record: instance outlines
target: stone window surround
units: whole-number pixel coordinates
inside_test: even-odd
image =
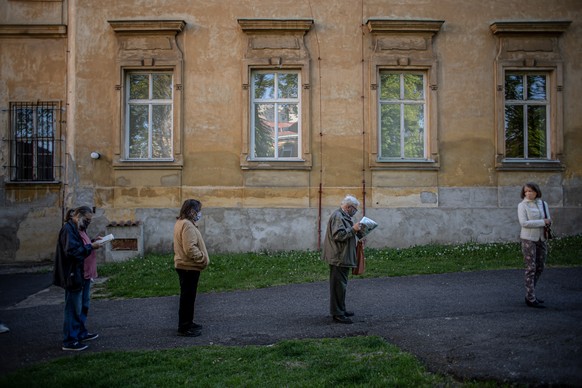
[[[568,21],[517,21],[505,22],[501,21],[492,23],[490,27],[491,32],[498,38],[498,51],[495,60],[495,83],[496,87],[495,100],[496,169],[500,171],[560,171],[565,168],[560,161],[563,151],[563,62],[559,47],[559,38],[572,22]],[[549,79],[550,123],[550,160],[505,160],[505,74],[510,71],[531,71],[547,74]]]
[[[238,19],[238,23],[246,37],[246,48],[242,63],[242,147],[240,159],[240,167],[244,170],[310,170],[312,166],[312,157],[310,149],[311,130],[310,125],[311,118],[310,109],[310,56],[304,42],[304,37],[313,24],[313,20],[309,19]],[[300,160],[252,160],[250,153],[250,124],[251,120],[250,103],[250,77],[254,70],[271,70],[300,70],[302,85],[301,102],[301,151]]]
[[[437,116],[438,108],[436,95],[438,88],[438,62],[433,50],[433,38],[439,32],[444,21],[430,20],[369,19],[366,23],[371,36],[370,77],[371,82],[370,105],[370,142],[369,165],[372,170],[436,170],[440,167],[438,145],[438,121]],[[426,145],[426,153],[428,157],[426,160],[379,160],[379,129],[378,114],[379,100],[377,91],[380,70],[390,70],[404,72],[421,72],[425,74],[427,87],[426,91],[427,123],[425,130],[428,131]]]
[[[116,64],[118,80],[115,88],[119,92],[115,115],[118,119],[118,136],[113,136],[113,154],[112,165],[114,169],[182,169],[183,165],[182,144],[182,100],[183,54],[177,43],[177,35],[184,30],[187,22],[180,20],[122,20],[120,21],[108,21],[116,35],[118,46]],[[173,122],[173,161],[164,161],[148,160],[142,161],[125,159],[125,114],[126,76],[128,71],[171,71],[174,77]]]

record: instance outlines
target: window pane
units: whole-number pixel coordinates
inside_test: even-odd
[[[546,119],[546,106],[528,106],[528,157],[533,158],[547,158],[547,153],[546,148],[547,144]]]
[[[543,75],[528,75],[527,78],[528,92],[528,96],[527,96],[529,100],[546,100],[546,77]]]
[[[381,124],[381,148],[380,152],[382,157],[399,158],[401,157],[400,146],[400,106],[393,104],[386,104],[381,106],[381,118],[380,116]]]
[[[523,85],[523,75],[517,75],[507,74],[505,81],[505,100],[524,100],[523,90],[524,86]]]
[[[511,158],[525,158],[524,151],[523,112],[523,106],[519,105],[509,105],[505,107],[505,133],[506,153],[506,157]]]
[[[131,74],[129,78],[130,78],[129,93],[129,97],[131,100],[138,99],[149,99],[149,76],[146,74]]]
[[[280,104],[278,107],[278,149],[279,157],[298,157],[298,123],[299,119],[298,114],[298,104]]]
[[[254,85],[254,95],[256,99],[274,99],[274,78],[275,78],[273,73],[254,73],[253,81]]]
[[[152,105],[152,158],[171,158],[172,154],[172,138],[171,134],[172,122],[172,109],[171,105]]]
[[[398,74],[394,74],[382,73],[380,76],[380,99],[385,100],[396,100],[400,99],[400,77]]]
[[[424,109],[423,105],[405,105],[404,108],[405,141],[404,146],[404,158],[424,158]]]
[[[30,140],[33,135],[33,109],[18,109],[15,113],[15,139],[21,139]]]
[[[32,142],[26,142],[18,141],[15,148],[16,162],[16,167],[17,165],[15,180],[33,180],[33,146]]]
[[[153,86],[152,91],[152,99],[172,99],[172,74],[153,74],[152,77]]]
[[[274,157],[274,142],[275,134],[274,129],[275,125],[274,120],[274,104],[256,104],[254,113],[255,119],[254,130],[255,138],[254,145],[255,157]]]
[[[404,74],[404,100],[420,100],[424,99],[424,90],[423,75],[415,74]]]
[[[130,105],[129,120],[129,158],[148,158],[149,129],[148,112],[148,106],[144,105]]]
[[[277,79],[278,77],[278,98],[298,98],[298,73],[279,73]]]
[[[37,109],[37,136],[45,138],[53,138],[54,122],[54,109]]]

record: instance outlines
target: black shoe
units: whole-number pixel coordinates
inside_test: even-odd
[[[345,311],[345,314],[343,314],[347,317],[350,317],[355,315],[354,312],[350,311]]]
[[[344,315],[334,315],[333,318],[334,321],[339,323],[346,324],[351,324],[353,323],[351,319],[350,319]]]
[[[541,304],[545,303],[544,302],[543,300],[536,298],[536,301]]]
[[[192,328],[185,331],[178,331],[178,336],[192,337],[196,337],[201,335],[201,330]]]
[[[96,333],[86,333],[88,334],[84,337],[83,338],[79,338],[79,341],[83,341],[84,342],[93,340],[99,337],[100,336]]]
[[[67,351],[80,351],[84,350],[88,348],[88,345],[77,342],[79,341],[64,345],[63,343],[62,350]]]
[[[526,297],[525,301],[528,307],[539,308],[546,308],[537,300],[533,301],[535,302],[530,302]]]
[[[190,327],[190,329],[194,329],[198,330],[202,329],[203,326],[195,323],[192,323]]]

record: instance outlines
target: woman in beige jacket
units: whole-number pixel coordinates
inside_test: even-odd
[[[179,318],[178,335],[183,336],[194,337],[200,335],[202,326],[194,323],[194,309],[200,272],[208,266],[209,262],[209,256],[204,241],[200,232],[195,222],[200,221],[202,205],[200,201],[193,199],[188,199],[183,204],[174,229],[174,264],[179,277],[180,287]]]
[[[551,225],[551,221],[547,204],[541,199],[542,195],[540,188],[537,184],[531,182],[526,184],[522,187],[521,194],[522,201],[518,206],[518,217],[521,227],[520,237],[522,251],[526,268],[525,273],[525,282],[526,294],[525,301],[527,306],[539,308],[543,307],[543,301],[535,296],[535,287],[544,269],[547,256],[547,244],[543,229],[547,225]]]

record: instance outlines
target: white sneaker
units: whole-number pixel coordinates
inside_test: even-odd
[[[10,331],[10,330],[7,326],[2,323],[0,323],[0,333],[6,333]]]

